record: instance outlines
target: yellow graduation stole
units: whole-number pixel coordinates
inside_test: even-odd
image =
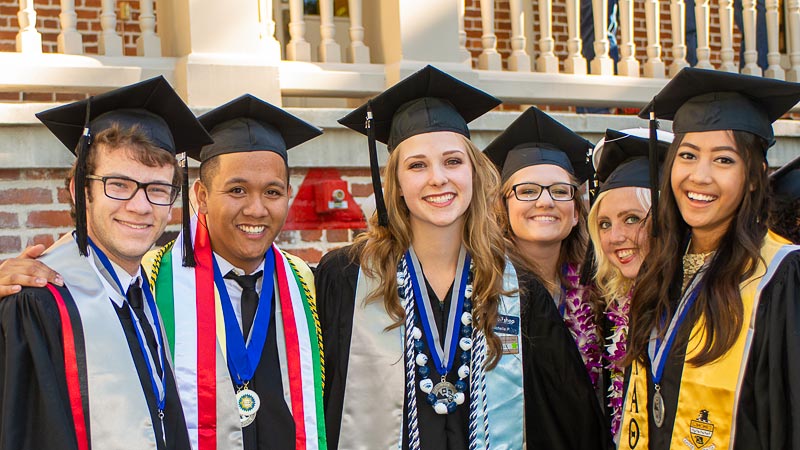
[[[745,320],[735,344],[717,361],[698,367],[684,363],[678,399],[677,411],[673,427],[670,448],[675,449],[689,448],[703,450],[732,448],[734,436],[739,393],[755,325],[755,312],[761,291],[783,258],[793,248],[767,235],[761,249],[761,255],[767,266],[759,262],[755,274],[740,284]],[[650,412],[648,402],[648,369],[636,361],[632,366],[629,384],[625,395],[622,421],[617,449],[649,449],[648,417]],[[696,355],[704,340],[704,320],[701,316],[693,328],[687,348],[687,360]]]

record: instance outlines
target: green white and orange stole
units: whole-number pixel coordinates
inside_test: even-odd
[[[202,214],[192,219],[196,268],[182,267],[182,234],[174,243],[161,249],[152,262],[151,277],[154,281],[157,305],[162,315],[174,365],[177,383],[193,448],[203,450],[242,448],[242,435],[235,393],[226,363],[226,339],[219,294],[214,282],[211,247],[205,218]],[[307,265],[298,258],[283,252],[274,245],[276,300],[275,315],[283,384],[290,387],[286,401],[294,418],[296,433],[296,449],[327,449],[323,415],[322,392],[324,380],[321,332],[316,311],[313,276]]]
[[[737,341],[725,355],[712,363],[697,367],[684,363],[675,421],[672,429],[671,448],[718,449],[733,448],[738,400],[753,336],[760,294],[785,256],[800,247],[784,245],[767,235],[760,253],[767,265],[760,264],[754,275],[740,285],[745,321]],[[632,365],[629,385],[625,396],[622,423],[618,443],[618,449],[649,449],[648,417],[651,411],[648,402],[647,368],[637,362]],[[694,326],[688,343],[686,361],[696,355],[704,340],[704,324],[702,318]]]

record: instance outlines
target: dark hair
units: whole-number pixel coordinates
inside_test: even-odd
[[[202,184],[207,187],[210,187],[213,180],[216,176],[219,170],[220,164],[219,156],[223,155],[217,155],[206,160],[201,163],[199,173],[199,177]],[[287,185],[290,177],[290,172],[288,164],[288,160],[284,159],[284,163]]]
[[[778,234],[796,244],[800,244],[800,198],[792,198],[788,196],[774,194],[770,196],[769,223],[769,228]]]
[[[768,185],[765,163],[766,141],[752,134],[741,131],[730,131],[745,165],[745,178],[743,198],[710,263],[691,315],[687,317],[687,323],[693,323],[702,316],[704,320],[704,341],[697,354],[687,362],[699,367],[721,357],[732,347],[739,335],[744,322],[740,283],[754,273],[760,258],[760,250],[766,231],[766,197]],[[661,318],[673,316],[670,299],[679,295],[683,271],[682,258],[691,229],[683,219],[671,187],[671,168],[685,134],[676,134],[664,164],[660,189],[661,199],[658,205],[658,239],[651,240],[651,249],[642,267],[632,298],[628,350],[625,363],[629,364],[637,360],[645,361],[651,331],[655,326],[662,337],[667,326]]]

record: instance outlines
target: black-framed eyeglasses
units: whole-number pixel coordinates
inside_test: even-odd
[[[135,196],[139,189],[143,189],[147,199],[151,204],[161,206],[168,206],[174,203],[180,191],[180,187],[172,184],[156,182],[144,183],[128,178],[107,176],[103,177],[95,175],[87,175],[86,178],[92,180],[102,181],[104,186],[104,194],[109,198],[116,200],[130,200]]]
[[[555,201],[568,201],[573,200],[577,191],[578,187],[572,184],[566,183],[557,183],[546,186],[531,182],[525,182],[512,186],[512,190],[518,201],[535,201],[539,199],[543,191],[547,190],[551,198]]]

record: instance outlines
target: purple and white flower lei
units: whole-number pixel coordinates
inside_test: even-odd
[[[605,313],[612,326],[612,333],[607,340],[604,357],[606,361],[605,367],[610,373],[610,384],[608,388],[608,405],[611,409],[611,428],[612,436],[616,436],[619,429],[622,414],[623,402],[624,369],[617,364],[626,356],[626,350],[630,304],[630,293],[622,299],[615,299],[610,302]]]
[[[576,343],[593,386],[596,387],[602,372],[602,359],[600,338],[597,331],[597,326],[591,306],[587,300],[586,289],[580,283],[580,271],[579,266],[570,264],[566,268],[566,278],[568,285],[565,290],[565,308],[564,320]]]

